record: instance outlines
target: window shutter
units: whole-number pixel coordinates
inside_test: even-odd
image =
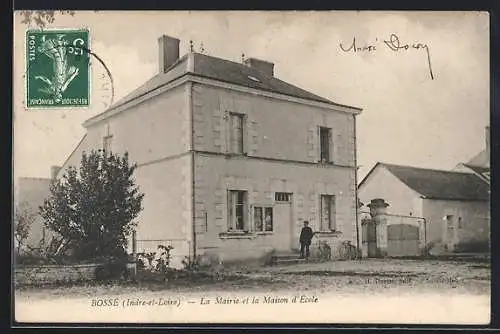
[[[243,199],[243,230],[249,231],[250,227],[249,224],[250,220],[248,206],[248,193],[246,192],[244,192]]]
[[[329,162],[335,162],[335,150],[336,146],[333,139],[333,130],[331,129],[329,129],[328,134],[329,156]]]
[[[314,139],[315,149],[315,155],[316,157],[315,162],[320,162],[321,160],[321,128],[322,127],[318,126],[316,128],[315,141]]]
[[[227,228],[228,230],[232,230],[233,220],[233,209],[232,196],[232,192],[229,190],[227,190]]]
[[[324,231],[324,211],[323,213],[324,207],[324,197],[325,196],[321,195],[319,197],[319,229],[320,231]]]
[[[235,128],[236,126],[234,117],[230,112],[229,117],[229,151],[230,153],[234,153],[235,151],[236,145],[235,141],[237,140],[236,130]]]
[[[255,155],[257,151],[258,143],[258,121],[254,120],[248,120],[247,118],[246,130],[247,128],[247,135],[245,136],[247,145],[246,146],[245,152],[250,155]]]
[[[242,144],[241,142],[242,148],[242,154],[247,154],[249,150],[249,143],[248,136],[249,138],[248,124],[247,115],[246,114],[241,117],[241,138]]]
[[[330,228],[331,230],[335,230],[337,229],[336,222],[336,196],[331,196],[331,209],[330,207],[331,221]]]
[[[308,131],[307,139],[308,153],[308,157],[315,162],[319,162],[319,142],[318,144],[319,136],[319,127],[310,127]]]
[[[224,121],[225,119],[224,126],[224,134],[223,139],[224,137],[224,143],[223,152],[228,153],[230,152],[230,132],[231,128],[230,125],[231,121],[229,112],[228,111],[224,111]]]

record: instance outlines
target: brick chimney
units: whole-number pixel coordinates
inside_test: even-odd
[[[59,166],[51,166],[50,170],[51,178],[52,179],[56,179],[56,178],[58,174],[61,169],[61,167]]]
[[[485,129],[485,135],[486,145],[486,149],[489,153],[490,149],[490,126],[486,126]]]
[[[165,73],[168,68],[176,62],[179,58],[179,48],[180,40],[166,35],[162,35],[158,40],[159,54],[159,73]]]
[[[243,61],[245,65],[256,69],[267,74],[268,75],[273,76],[274,74],[274,63],[269,62],[261,60],[254,58],[248,58]]]

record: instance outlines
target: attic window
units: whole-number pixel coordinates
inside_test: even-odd
[[[257,78],[252,76],[248,76],[249,79],[256,82],[260,82],[261,81]]]

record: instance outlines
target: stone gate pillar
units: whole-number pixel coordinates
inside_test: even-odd
[[[377,256],[385,256],[387,248],[387,207],[390,205],[382,199],[374,199],[367,205],[370,209],[370,214],[376,226],[377,253]]]

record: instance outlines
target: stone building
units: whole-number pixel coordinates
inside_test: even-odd
[[[293,251],[299,247],[298,237],[303,220],[309,220],[312,228],[318,232],[316,238],[334,246],[343,239],[356,244],[356,117],[362,109],[336,103],[278,79],[272,62],[249,58],[240,63],[192,52],[179,57],[179,39],[161,35],[159,39],[159,69],[156,75],[107,110],[85,122],[86,134],[62,167],[79,164],[82,152],[100,148],[120,153],[128,151],[131,161],[137,163],[136,180],[145,196],[137,230],[137,250],[155,250],[158,244],[170,244],[174,247],[173,254],[176,264],[185,256],[214,255],[225,261],[259,258],[274,250]]]

